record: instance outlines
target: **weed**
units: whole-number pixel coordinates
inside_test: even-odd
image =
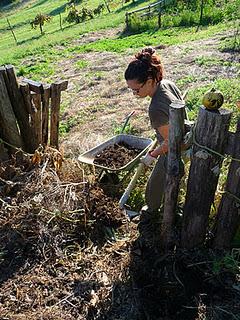
[[[124,132],[122,132],[123,126],[124,125],[119,126],[119,125],[116,124],[118,123],[114,123],[113,125],[113,129],[114,135],[120,134],[122,133],[126,134],[130,134],[134,135],[138,134],[138,132],[137,128],[136,128],[130,124],[127,124],[125,128],[124,127]]]
[[[75,65],[77,68],[78,69],[82,69],[87,67],[88,65],[89,67],[89,62],[84,60],[78,60],[75,64]]]
[[[70,133],[71,128],[72,128],[77,125],[79,121],[78,117],[71,117],[69,118],[65,121],[61,121],[59,125],[59,132],[61,136],[62,136],[68,133],[69,131]]]
[[[237,273],[240,271],[239,252],[238,250],[233,250],[232,252],[218,259],[215,259],[212,266],[214,275],[215,274],[219,274],[224,271],[228,271],[233,273]]]

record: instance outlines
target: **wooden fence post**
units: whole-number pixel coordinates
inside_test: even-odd
[[[31,116],[32,128],[33,128],[36,144],[35,148],[37,148],[41,143],[42,145],[42,117],[41,98],[41,94],[33,93],[31,94],[32,100],[32,102],[34,107],[34,111]]]
[[[128,29],[129,27],[129,14],[130,13],[126,12],[125,17],[126,28]]]
[[[12,106],[9,98],[7,89],[5,81],[3,74],[6,70],[4,68],[0,68],[0,114],[1,132],[2,138],[8,143],[16,147],[22,147],[22,140],[18,130],[16,118],[12,108]]]
[[[49,118],[49,108],[50,90],[50,85],[46,85],[45,87],[44,85],[44,91],[42,95],[42,142],[44,146],[46,146],[48,142],[48,136]]]
[[[231,247],[231,242],[240,224],[240,202],[238,199],[240,198],[240,133],[240,119],[238,119],[237,128],[235,135],[233,158],[238,159],[239,161],[232,159],[229,169],[225,190],[226,190],[222,198],[218,209],[214,231],[214,235],[213,248],[226,249]]]
[[[181,159],[181,145],[183,140],[184,130],[184,110],[185,105],[183,101],[177,101],[170,104],[169,115],[169,139],[168,143],[169,147],[168,156],[168,161],[165,192],[164,201],[164,210],[162,223],[161,230],[161,246],[166,249],[172,244],[172,240],[173,228],[175,217],[175,212],[178,198],[179,186],[180,180],[184,173],[184,168]]]
[[[35,130],[34,126],[35,122],[34,123],[35,116],[35,112],[36,114],[37,110],[35,106],[32,102],[32,98],[30,88],[28,83],[23,83],[21,84],[20,85],[20,90],[23,97],[25,107],[29,115],[29,118],[30,130],[29,134],[32,138],[32,146],[31,144],[32,149],[31,152],[34,152],[38,146]]]
[[[202,106],[200,109],[195,129],[195,138],[193,150],[193,157],[190,168],[185,205],[184,210],[182,235],[181,244],[183,248],[191,248],[202,245],[205,240],[209,214],[211,206],[214,200],[214,197],[220,171],[220,167],[222,163],[222,159],[220,156],[209,150],[203,149],[206,147],[211,149],[220,154],[224,154],[224,148],[226,143],[231,114],[230,110],[221,109],[218,111],[208,111]]]
[[[61,92],[62,90],[66,90],[68,84],[67,80],[62,82],[58,82],[51,84],[51,110],[50,139],[50,145],[55,147],[58,148],[58,142],[59,122],[60,105],[61,97]]]
[[[7,65],[9,66],[6,66],[6,71],[8,79],[8,92],[9,96],[19,127],[23,142],[24,148],[24,150],[28,152],[32,152],[33,151],[33,147],[32,143],[33,143],[31,134],[30,133],[29,115],[26,109],[23,98],[21,94],[20,87],[18,83],[14,69],[15,68],[11,65]]]
[[[18,45],[17,39],[14,32],[12,27],[8,18],[6,18],[7,22],[13,36],[14,40],[17,46],[17,43]]]

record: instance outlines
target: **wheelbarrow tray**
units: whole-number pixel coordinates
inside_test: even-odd
[[[80,155],[78,158],[79,161],[105,170],[108,171],[115,172],[125,170],[130,170],[148,150],[152,142],[152,139],[148,138],[139,137],[137,136],[125,134],[119,134],[102,143],[86,152]],[[94,160],[97,154],[101,153],[106,148],[115,144],[121,143],[122,142],[123,142],[134,148],[141,150],[137,156],[132,160],[125,165],[121,167],[116,169],[116,168],[107,167],[94,163]]]

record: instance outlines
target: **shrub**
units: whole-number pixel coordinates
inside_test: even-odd
[[[41,34],[43,34],[43,26],[45,22],[49,22],[51,20],[51,16],[50,16],[46,14],[38,13],[40,14],[37,14],[33,21],[30,22],[31,26],[33,27],[31,28],[37,28],[35,27],[39,26]]]

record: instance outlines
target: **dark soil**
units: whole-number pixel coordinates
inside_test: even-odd
[[[212,320],[218,320],[239,319],[240,309],[240,294],[238,290],[239,280],[236,276],[237,269],[232,265],[223,262],[227,256],[230,262],[234,255],[224,252],[218,252],[205,249],[200,250],[184,251],[179,250],[165,254],[155,248],[143,245],[142,240],[138,239],[132,247],[132,251],[130,268],[135,290],[136,298],[136,308],[138,312],[137,320],[201,320],[205,319]],[[238,255],[235,255],[235,262],[239,265]],[[222,264],[220,269],[216,269],[216,264]]]
[[[118,169],[126,165],[134,159],[142,150],[132,147],[129,145],[123,142],[122,142],[118,144],[115,144],[106,148],[94,158],[94,163],[108,168],[114,169]]]

